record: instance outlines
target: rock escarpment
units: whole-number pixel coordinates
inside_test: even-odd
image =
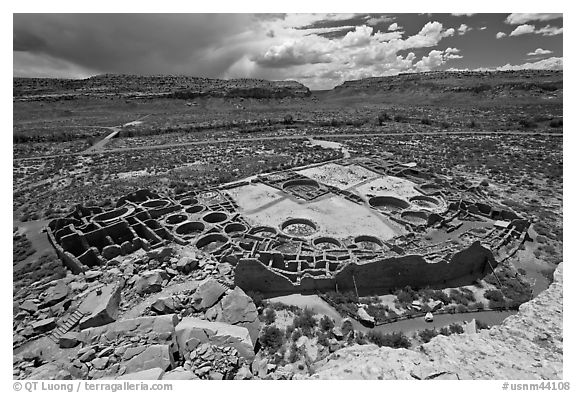
[[[502,325],[495,326],[488,330],[482,330],[478,333],[435,337],[430,342],[412,350],[378,347],[374,345],[355,346],[336,351],[318,368],[312,379],[562,379],[563,345],[563,267],[561,263],[555,272],[553,284],[536,298],[522,305],[518,313],[506,319]]]

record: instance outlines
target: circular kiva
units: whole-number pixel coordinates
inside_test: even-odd
[[[406,221],[416,225],[426,225],[428,221],[428,213],[427,213],[423,211],[406,211],[401,213],[401,218]]]
[[[198,200],[194,198],[188,198],[184,199],[179,202],[181,204],[179,205],[187,206],[196,205],[198,202]]]
[[[150,209],[151,208],[160,208],[169,206],[171,203],[170,201],[161,199],[152,199],[154,200],[149,200],[145,202],[143,202],[140,206],[144,208]]]
[[[317,189],[320,187],[318,183],[318,182],[315,181],[310,179],[298,179],[294,180],[291,180],[284,183],[282,187],[284,190],[288,190],[292,188],[295,188],[304,186],[307,188]]]
[[[392,211],[397,211],[405,209],[411,205],[408,202],[402,199],[390,196],[376,196],[378,197],[373,197],[369,199],[369,205],[379,210]]]
[[[362,235],[355,238],[354,242],[359,248],[369,250],[376,250],[381,249],[384,245],[382,241],[376,237],[372,236],[364,235]]]
[[[202,217],[202,220],[208,223],[216,224],[217,223],[221,223],[227,220],[228,219],[228,215],[224,212],[220,211],[215,211],[207,214]]]
[[[238,223],[231,223],[227,225],[226,225],[224,229],[225,233],[229,234],[233,234],[242,233],[246,232],[247,228],[244,224]]]
[[[205,210],[205,206],[199,205],[194,205],[185,209],[186,213],[193,214],[199,213]]]
[[[336,249],[342,248],[342,245],[339,240],[329,237],[319,237],[313,240],[314,247],[315,246],[318,248],[323,250]]]
[[[190,235],[194,236],[199,234],[203,232],[206,228],[205,224],[201,222],[195,221],[190,221],[180,224],[175,230],[175,232],[179,235]]]
[[[441,204],[439,200],[433,197],[422,195],[418,195],[411,198],[410,197],[410,202],[413,204],[423,208],[435,208],[439,206]]]
[[[110,223],[118,220],[131,214],[135,209],[131,206],[126,206],[105,212],[96,215],[91,219],[95,222],[102,223]]]
[[[167,217],[165,221],[166,221],[167,224],[172,225],[180,223],[186,220],[187,219],[187,215],[183,214],[175,214]]]
[[[219,233],[212,233],[206,235],[202,237],[197,240],[195,245],[197,248],[207,252],[213,252],[219,249],[229,241],[229,238]]]
[[[267,226],[256,226],[258,227],[254,227],[248,232],[253,235],[259,235],[257,236],[268,238],[273,236],[277,234],[277,230],[275,228]]]
[[[308,219],[302,218],[293,218],[286,221],[282,223],[281,228],[283,232],[291,236],[309,236],[317,231],[317,227],[315,223]]]

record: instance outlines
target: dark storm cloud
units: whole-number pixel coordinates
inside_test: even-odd
[[[243,14],[196,14],[192,15],[160,14],[83,14],[75,15],[41,14],[14,14],[14,50],[46,55],[102,72],[151,74],[158,73],[193,73],[210,76],[218,76],[224,72],[243,55],[242,51],[230,44],[229,37],[242,33],[252,21],[254,16]]]

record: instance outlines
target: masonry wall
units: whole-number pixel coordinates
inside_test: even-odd
[[[239,286],[245,291],[254,290],[273,296],[292,293],[312,293],[317,291],[324,292],[337,289],[341,291],[355,290],[355,286],[361,296],[388,293],[396,289],[409,285],[414,288],[419,288],[429,286],[433,288],[468,285],[483,277],[491,271],[490,264],[495,268],[497,264],[491,251],[483,247],[478,241],[467,248],[453,255],[450,261],[444,261],[436,263],[429,263],[420,255],[410,255],[361,264],[351,263],[338,272],[333,277],[321,278],[315,278],[306,275],[302,277],[299,285],[294,283],[281,274],[270,269],[257,260],[253,259],[241,259],[235,269],[235,284]]]

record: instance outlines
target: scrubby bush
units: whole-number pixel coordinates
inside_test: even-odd
[[[266,325],[262,330],[260,338],[260,342],[262,346],[267,349],[271,352],[275,352],[283,345],[285,341],[284,334],[280,329],[274,326]]]
[[[319,331],[317,334],[317,343],[320,345],[327,347],[329,346],[329,337],[327,333]]]
[[[403,305],[407,305],[418,299],[418,293],[413,290],[410,286],[407,286],[402,289],[397,290],[393,293],[396,297],[397,302]]]
[[[464,333],[464,329],[463,328],[460,324],[454,323],[453,323],[449,325],[449,329],[451,333],[456,334],[460,334]]]
[[[389,334],[385,334],[377,331],[372,330],[367,333],[366,338],[369,342],[373,343],[381,347],[384,346],[395,348],[410,348],[410,342],[408,338],[401,332],[394,332]]]
[[[380,112],[378,116],[378,124],[381,125],[385,122],[391,120],[391,117],[385,112]]]
[[[439,334],[439,332],[435,329],[424,329],[418,333],[419,337],[421,338],[424,343],[428,343],[431,339]]]
[[[299,360],[300,356],[300,353],[294,341],[290,347],[290,351],[288,357],[288,362],[293,363]]]
[[[293,323],[294,327],[301,329],[303,334],[307,336],[311,335],[313,329],[317,326],[318,322],[314,317],[314,313],[311,309],[305,308],[303,312],[299,315],[294,318]]]
[[[426,118],[422,118],[421,120],[421,124],[426,125],[432,125],[432,121],[430,119]]]
[[[561,119],[555,119],[551,121],[549,125],[550,125],[551,128],[559,128],[563,127],[563,120]]]
[[[478,330],[483,329],[489,329],[489,328],[488,324],[480,320],[476,320],[476,327]]]
[[[293,116],[290,114],[288,114],[284,116],[284,123],[289,125],[293,123]]]
[[[327,331],[331,330],[334,326],[334,324],[333,320],[329,317],[325,315],[325,316],[322,317],[319,323],[320,328],[324,331]]]

